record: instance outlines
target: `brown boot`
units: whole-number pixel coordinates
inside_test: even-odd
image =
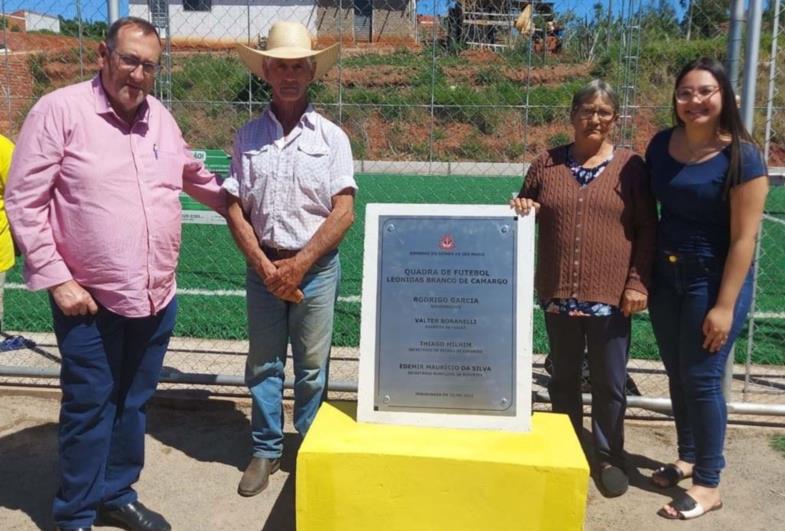
[[[269,475],[280,469],[280,464],[279,459],[271,459],[254,457],[247,467],[238,486],[238,494],[247,497],[255,496],[264,490],[269,485]]]

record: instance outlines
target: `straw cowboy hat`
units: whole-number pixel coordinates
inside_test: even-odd
[[[312,44],[312,38],[306,27],[298,22],[280,21],[273,24],[269,31],[265,50],[257,50],[241,44],[236,45],[242,62],[256,75],[264,79],[262,66],[265,58],[293,59],[312,58],[315,64],[314,80],[321,78],[337,61],[339,52],[339,43],[334,44],[322,50],[314,50]]]

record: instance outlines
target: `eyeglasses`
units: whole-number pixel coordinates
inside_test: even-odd
[[[155,76],[161,69],[161,65],[157,63],[142,61],[134,56],[125,54],[112,49],[110,49],[110,53],[114,53],[119,59],[119,64],[121,69],[128,72],[133,72],[141,65],[143,73],[147,76]]]
[[[605,108],[601,108],[597,109],[593,108],[583,107],[577,110],[577,114],[580,119],[585,120],[589,120],[596,114],[600,121],[607,122],[613,120],[616,114],[613,110]]]
[[[678,103],[688,103],[697,97],[698,102],[701,103],[709,99],[721,89],[717,86],[708,85],[699,87],[697,89],[687,88],[680,88],[675,91],[675,98]]]

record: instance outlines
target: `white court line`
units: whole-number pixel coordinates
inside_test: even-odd
[[[180,295],[218,297],[245,297],[245,290],[213,290],[189,288],[178,288],[176,293]],[[785,319],[785,312],[755,312],[754,317],[758,319]],[[337,301],[346,303],[359,304],[361,301],[361,295],[351,295],[349,296],[339,296]],[[14,283],[6,283],[4,289],[18,290],[22,290],[26,289],[24,284]]]
[[[245,290],[210,290],[204,289],[178,288],[176,292],[179,295],[209,296],[220,297],[245,297],[246,293]],[[355,303],[361,303],[361,296],[357,295],[351,295],[349,296],[338,296],[338,302]],[[5,285],[5,289],[20,290],[26,289],[24,284],[14,283],[8,283]]]

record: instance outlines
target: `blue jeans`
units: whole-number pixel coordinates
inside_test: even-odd
[[[553,411],[567,414],[579,439],[582,429],[582,419],[581,372],[584,350],[587,351],[591,382],[592,404],[591,412],[593,440],[597,459],[625,469],[624,442],[624,420],[627,402],[626,393],[627,364],[630,344],[630,319],[619,312],[606,316],[577,317],[546,312],[545,321],[549,342],[552,373],[548,387]]]
[[[248,325],[250,347],[244,376],[252,396],[252,440],[254,457],[279,458],[283,450],[283,419],[282,402],[287,343],[291,341],[294,369],[294,425],[301,437],[306,434],[321,404],[326,390],[329,354],[331,347],[335,304],[337,297],[341,271],[337,250],[320,258],[307,273],[300,287],[305,298],[297,304],[280,300],[269,292],[255,270],[248,268],[246,278]]]
[[[752,297],[752,268],[745,280],[736,302],[731,331],[725,345],[716,354],[703,349],[704,335],[701,327],[707,313],[716,304],[725,260],[686,255],[677,256],[659,252],[655,266],[654,282],[650,304],[651,322],[661,356],[667,372],[673,412],[677,431],[679,459],[694,464],[692,483],[709,487],[719,486],[720,473],[725,465],[723,450],[727,418],[726,402],[722,392],[722,381],[729,352],[744,323]]]
[[[98,506],[117,507],[136,501],[137,496],[131,485],[137,481],[144,463],[144,442],[146,419],[145,405],[156,389],[163,360],[174,327],[177,306],[176,299],[156,315],[144,318],[125,318],[101,307],[95,316],[67,316],[52,302],[54,328],[62,358],[61,375],[62,400],[60,413],[59,440],[60,488],[53,502],[54,518],[58,526],[67,528],[88,527],[93,524]]]

